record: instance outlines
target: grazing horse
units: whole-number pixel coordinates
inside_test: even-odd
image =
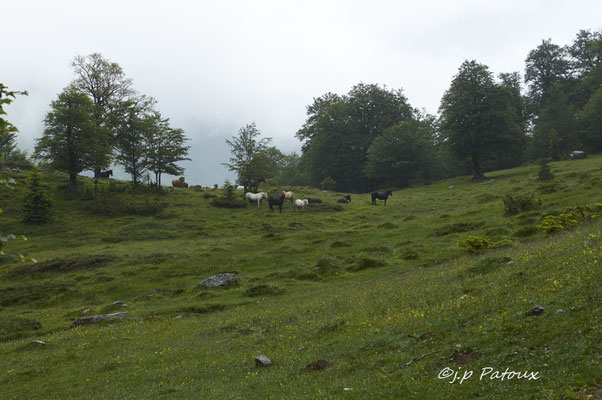
[[[264,198],[268,198],[268,197],[267,193],[263,192],[255,194],[250,192],[249,192],[245,194],[245,198],[250,202],[253,201],[257,201],[257,204],[259,208],[262,199]]]
[[[250,179],[244,181],[244,186],[248,188],[249,190],[256,193],[261,182],[265,183],[265,177],[260,177],[262,178]]]
[[[346,196],[341,197],[337,199],[337,202],[340,203],[350,203],[351,201],[351,197],[350,195],[346,195]]]
[[[112,170],[108,170],[103,172],[102,171],[98,173],[98,178],[108,178],[113,175],[113,171]]]
[[[288,201],[292,204],[294,200],[294,196],[292,191],[288,191],[284,192],[285,196],[285,200],[290,200]]]
[[[282,212],[282,208],[285,197],[285,193],[283,191],[280,197],[271,197],[268,199],[270,211],[274,211],[272,206],[276,205],[279,207],[279,211]]]
[[[386,205],[387,198],[392,195],[392,190],[387,190],[384,192],[374,192],[371,194],[372,200],[372,205],[376,205],[376,199],[384,200],[384,205]]]
[[[305,200],[296,199],[298,200],[295,200],[296,212],[299,208],[306,209],[308,203],[308,199],[303,199]]]
[[[321,199],[313,198],[309,198],[305,199],[307,200],[309,204],[321,204],[322,202],[322,200]]]

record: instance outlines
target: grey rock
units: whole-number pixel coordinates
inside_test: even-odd
[[[39,340],[34,340],[30,342],[30,344],[35,345],[46,345],[49,343]]]
[[[525,316],[537,316],[543,313],[545,309],[544,307],[538,305],[533,308],[526,313]]]
[[[215,287],[226,286],[236,281],[235,273],[224,272],[212,276],[205,280],[199,283],[198,286],[203,287]]]
[[[113,305],[123,307],[128,307],[128,306],[125,302],[121,301],[117,301],[113,302]]]
[[[489,179],[491,180],[481,182],[481,185],[484,185],[494,183],[495,179]]]
[[[78,326],[85,325],[93,323],[98,323],[104,320],[109,320],[117,318],[122,318],[130,314],[126,312],[120,312],[118,313],[109,314],[103,315],[98,315],[90,317],[84,317],[76,319],[73,323],[71,327],[74,328]]]
[[[266,367],[272,365],[272,361],[265,355],[261,354],[261,355],[255,357],[255,364],[256,368],[262,367]]]
[[[556,314],[566,313],[565,312],[565,310],[561,309],[557,309],[555,313]]]

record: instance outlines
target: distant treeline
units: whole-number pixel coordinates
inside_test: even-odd
[[[488,67],[473,60],[463,62],[442,99],[437,117],[411,107],[401,89],[392,89],[374,84],[358,83],[346,94],[325,93],[307,107],[307,120],[295,135],[302,143],[302,154],[284,154],[276,148],[268,146],[269,138],[261,143],[242,168],[230,168],[238,172],[241,183],[246,178],[263,176],[280,185],[307,185],[342,191],[363,192],[386,187],[401,187],[429,182],[455,175],[472,173],[474,179],[482,179],[485,171],[516,166],[525,162],[544,158],[559,159],[567,157],[572,150],[602,151],[602,32],[583,30],[577,34],[573,44],[562,47],[546,39],[526,56],[524,76],[517,72],[499,73],[496,79]],[[255,126],[251,125],[240,130],[250,129],[259,134]]]

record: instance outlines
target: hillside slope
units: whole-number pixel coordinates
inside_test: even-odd
[[[11,241],[9,249],[40,261],[22,264],[5,257],[0,260],[0,398],[230,399],[355,398],[486,398],[581,399],[599,397],[602,382],[600,305],[601,301],[602,224],[597,217],[552,236],[541,232],[542,214],[559,214],[577,206],[591,207],[589,214],[599,214],[594,205],[602,202],[602,156],[552,163],[555,179],[546,183],[537,180],[537,167],[531,166],[490,173],[493,182],[484,186],[464,177],[394,192],[386,205],[371,206],[369,194],[353,195],[351,204],[335,206],[339,193],[324,193],[306,188],[292,188],[297,196],[321,197],[325,203],[302,212],[287,204],[282,214],[252,204],[240,210],[210,207],[209,192],[176,189],[165,195],[131,194],[123,184],[102,182],[95,192],[93,181],[81,179],[87,189],[77,198],[61,190],[65,177],[48,173],[44,178],[55,201],[55,219],[43,226],[22,225],[18,210],[27,185],[2,193],[2,231],[27,235],[28,242]],[[512,216],[504,215],[502,197],[508,194],[541,198],[541,207]],[[237,284],[228,288],[200,289],[196,285],[213,274],[236,271]],[[471,235],[506,245],[474,255],[457,245]],[[76,318],[127,311],[125,318],[70,328]],[[257,370],[253,357],[265,353],[274,364]],[[526,373],[527,378],[497,379],[506,370]],[[524,315],[538,304],[546,309],[540,316]],[[28,172],[15,175],[17,181],[26,181]],[[472,377],[450,383],[459,370],[459,376]],[[479,379],[484,368],[491,373]]]

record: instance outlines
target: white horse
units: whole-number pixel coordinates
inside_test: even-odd
[[[236,188],[236,190],[244,190],[244,186],[240,185],[239,184]]]
[[[302,200],[299,199],[295,200],[296,211],[297,210],[300,208],[303,209],[306,209],[308,202],[308,200],[306,199]]]
[[[261,192],[256,194],[249,192],[248,191],[245,195],[245,198],[250,201],[257,201],[257,204],[259,208],[262,199],[265,198],[266,198],[267,200],[268,196],[266,192]]]

